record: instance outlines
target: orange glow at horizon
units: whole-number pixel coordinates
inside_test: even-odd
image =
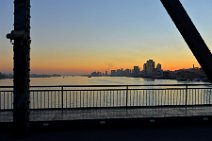
[[[35,0],[32,5],[31,18],[31,25],[30,35],[32,40],[30,54],[30,73],[45,74],[89,74],[95,71],[102,72],[119,69],[133,69],[133,66],[139,66],[143,71],[143,65],[148,59],[153,59],[156,64],[160,63],[163,70],[176,70],[185,68],[200,67],[198,63],[184,40],[159,1],[141,0],[128,1],[120,3],[119,1],[108,0],[91,2],[86,0],[78,1],[73,1],[69,0],[63,2],[47,0],[41,5],[40,2]],[[0,44],[1,48],[0,55],[0,72],[7,73],[13,72],[13,52],[12,45],[4,36],[11,30],[13,22],[13,5],[11,1],[5,1],[0,4],[0,17],[2,22],[0,28]],[[212,32],[211,28],[212,22],[211,18],[212,10],[210,2],[190,1],[185,0],[183,3],[192,20],[211,51],[212,49]]]
[[[31,73],[48,74],[56,73],[61,74],[88,74],[94,71],[98,71],[102,72],[114,70],[123,68],[124,69],[133,69],[133,66],[139,66],[142,71],[143,69],[143,64],[149,59],[153,59],[157,66],[157,62],[161,64],[163,70],[176,70],[186,68],[190,68],[194,66],[196,67],[200,67],[198,63],[195,58],[189,50],[187,46],[181,44],[180,46],[174,47],[169,50],[169,48],[164,50],[159,48],[154,48],[153,47],[154,51],[144,50],[138,48],[137,50],[133,51],[126,48],[126,51],[122,50],[121,54],[116,55],[120,49],[113,49],[113,51],[109,50],[109,51],[105,50],[102,52],[98,50],[91,50],[93,51],[85,50],[77,51],[70,49],[66,51],[58,49],[52,50],[50,54],[46,54],[47,50],[36,50],[33,48],[31,56],[31,64],[30,62],[31,69]],[[11,52],[10,59],[3,58],[4,60],[2,64],[5,68],[0,71],[7,72],[12,72],[13,65],[12,54]]]
[[[114,70],[119,69],[133,69],[133,66],[139,66],[142,71],[143,69],[143,63],[145,63],[145,62],[137,64],[135,63],[128,63],[130,62],[122,63],[118,64],[109,66],[104,64],[99,65],[96,61],[95,64],[90,65],[90,64],[77,63],[75,64],[68,64],[67,62],[63,64],[57,64],[57,63],[54,65],[48,64],[50,65],[44,64],[31,65],[31,71],[34,73],[55,73],[74,74],[88,74],[94,71],[104,72],[107,71],[109,72],[114,69]],[[162,69],[165,70],[170,70],[172,71],[180,69],[188,68],[192,68],[194,64],[195,67],[200,67],[198,63],[195,61],[191,60],[178,62],[156,62],[156,59],[155,61],[157,66],[157,63],[163,64],[162,65]]]
[[[101,60],[94,62],[90,61],[84,62],[77,62],[65,61],[67,62],[59,61],[42,61],[38,60],[38,62],[32,61],[31,66],[31,73],[48,74],[56,73],[63,74],[88,74],[94,71],[104,72],[106,71],[110,72],[111,70],[122,69],[133,69],[133,66],[139,66],[142,71],[143,69],[143,65],[146,61],[147,60],[142,61],[126,62],[121,62],[117,61],[105,63],[100,63],[103,61]],[[158,63],[162,64],[162,69],[165,70],[172,70],[170,71],[186,68],[192,68],[194,64],[195,67],[201,67],[195,59],[175,60],[162,60],[161,58],[159,62],[158,60],[153,58],[156,64]],[[12,63],[11,63],[2,71],[12,72]]]

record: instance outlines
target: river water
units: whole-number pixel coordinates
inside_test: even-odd
[[[31,85],[37,85],[41,86],[52,85],[148,85],[167,84],[207,84],[204,82],[199,82],[185,81],[181,81],[166,79],[151,79],[141,78],[123,77],[91,77],[91,78],[83,76],[66,76],[64,77],[58,77],[40,78],[31,78],[30,86]],[[0,82],[0,86],[11,85],[13,85],[13,80],[11,79],[1,79]]]
[[[128,87],[127,86],[121,87],[87,87],[60,87],[62,85],[141,85],[176,84],[208,84],[204,82],[194,82],[182,81],[163,79],[146,79],[142,78],[122,77],[91,77],[91,78],[83,76],[66,76],[64,77],[36,78],[31,78],[31,86],[49,86],[45,87],[31,88],[30,99],[30,107],[35,109],[50,108],[59,108],[63,107],[68,108],[93,107],[108,107],[131,106],[153,106],[176,105],[191,105],[212,104],[212,91],[211,87],[207,86],[194,86],[192,89],[192,86],[187,87],[185,86],[142,86],[136,87],[132,86]],[[12,92],[0,92],[0,109],[12,109],[13,97]],[[0,82],[0,86],[13,86],[13,79],[2,79]],[[53,85],[58,87],[48,87]]]

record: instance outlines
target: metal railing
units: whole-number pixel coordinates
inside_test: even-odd
[[[175,85],[89,85],[51,86],[30,86],[30,109],[56,109],[89,108],[95,108],[130,107],[151,107],[174,106],[189,106],[212,105],[212,89],[211,84],[177,84]],[[0,86],[0,110],[13,110],[13,86]]]

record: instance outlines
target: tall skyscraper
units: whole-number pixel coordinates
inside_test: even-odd
[[[146,76],[154,76],[155,70],[155,62],[151,59],[147,61],[144,65],[144,72]]]

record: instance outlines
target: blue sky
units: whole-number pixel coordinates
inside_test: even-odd
[[[120,68],[130,68],[134,65],[142,66],[145,61],[150,58],[154,59],[157,63],[161,63],[164,69],[175,69],[192,66],[194,63],[197,67],[198,64],[160,2],[160,0],[31,0],[31,28],[31,36],[32,40],[31,51],[31,70],[35,73],[88,73],[91,71],[101,71]],[[0,57],[1,61],[0,68],[0,72],[12,72],[12,56],[13,54],[11,45],[5,37],[6,34],[12,30],[13,20],[13,0],[0,0]],[[212,0],[182,0],[181,1],[198,29],[208,45],[212,47],[212,17]]]

